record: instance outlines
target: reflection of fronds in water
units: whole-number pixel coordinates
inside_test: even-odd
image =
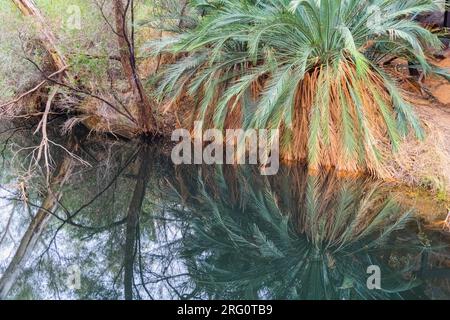
[[[403,227],[408,215],[401,212],[393,200],[386,197],[386,191],[381,185],[365,180],[342,180],[331,175],[319,177],[308,177],[303,170],[293,170],[298,174],[281,175],[269,181],[243,169],[238,175],[239,189],[228,185],[226,176],[231,174],[225,170],[219,170],[213,181],[203,182],[211,178],[198,178],[198,186],[185,187],[193,193],[185,199],[198,216],[193,223],[193,230],[186,239],[184,255],[198,290],[207,293],[213,298],[240,298],[365,299],[403,298],[402,292],[407,291],[416,285],[416,281],[402,281],[400,274],[389,269],[384,262],[376,257],[375,250],[388,239],[392,232]],[[367,285],[367,268],[371,265],[379,265],[382,270],[382,290],[368,290]]]

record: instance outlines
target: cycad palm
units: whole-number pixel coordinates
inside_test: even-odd
[[[412,127],[417,137],[422,138],[423,133],[419,122],[396,82],[383,68],[384,59],[394,56],[413,61],[426,73],[433,71],[424,54],[426,48],[440,48],[440,43],[437,37],[411,19],[414,15],[439,9],[439,0],[297,0],[224,0],[220,1],[197,1],[207,13],[193,30],[162,42],[157,52],[187,53],[186,57],[167,68],[160,84],[160,97],[179,96],[186,92],[198,99],[198,117],[220,128],[236,124],[260,128],[281,128],[283,135],[284,156],[292,159],[308,160],[311,166],[334,166],[344,170],[367,169],[381,172],[381,163],[387,153],[398,147],[401,139]]]

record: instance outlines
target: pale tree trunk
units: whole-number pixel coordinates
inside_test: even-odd
[[[40,208],[28,227],[20,242],[19,246],[7,268],[0,279],[0,299],[5,299],[13,285],[14,285],[35,248],[37,243],[40,238],[42,233],[46,228],[51,217],[52,217],[51,212],[54,212],[62,195],[61,190],[67,179],[70,175],[73,161],[71,155],[67,154],[59,166],[51,182]]]
[[[130,87],[133,92],[133,97],[140,113],[139,121],[142,129],[147,133],[155,129],[156,123],[152,113],[152,105],[146,94],[138,74],[135,58],[134,45],[134,36],[133,31],[129,32],[127,21],[127,15],[130,10],[132,10],[133,2],[134,1],[128,0],[125,6],[122,0],[114,0],[114,9],[116,32],[119,47],[120,59],[124,73],[129,83]]]
[[[133,281],[134,277],[133,274],[134,264],[137,248],[136,243],[136,239],[138,231],[139,218],[141,212],[146,190],[150,172],[149,161],[149,150],[144,146],[140,152],[140,166],[139,171],[136,177],[137,180],[129,206],[127,215],[125,248],[124,253],[124,293],[126,300],[133,300]]]
[[[67,67],[67,65],[63,55],[61,54],[56,45],[56,39],[53,33],[50,28],[45,21],[45,18],[35,4],[34,0],[12,0],[15,5],[17,6],[24,16],[33,17],[39,36],[40,41],[52,59],[54,65],[57,70],[61,70]]]

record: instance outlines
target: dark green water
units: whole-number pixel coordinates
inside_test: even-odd
[[[156,147],[118,143],[77,142],[74,152],[91,165],[87,166],[76,161],[63,187],[52,192],[60,193],[57,208],[44,214],[40,237],[29,240],[33,245],[23,245],[22,259],[17,259],[27,231],[35,231],[39,208],[49,195],[45,187],[44,170],[29,167],[30,149],[17,150],[34,145],[26,134],[10,142],[4,137],[3,161],[0,197],[0,288],[5,299],[339,299],[450,299],[450,236],[444,232],[428,230],[421,225],[412,208],[400,206],[391,187],[381,182],[366,178],[342,179],[331,173],[310,177],[302,166],[283,167],[275,177],[262,177],[256,167],[173,166],[169,157],[161,154]],[[379,268],[381,289],[369,288],[368,283],[372,266]],[[64,152],[56,150],[53,163],[55,173],[64,159]]]

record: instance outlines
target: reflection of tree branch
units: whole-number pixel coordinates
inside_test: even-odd
[[[83,205],[78,209],[70,215],[70,219],[68,220],[71,220],[76,216],[82,211],[91,205],[112,186],[125,170],[136,158],[140,150],[139,148],[126,162],[124,165],[117,173],[113,178],[106,186],[104,189],[103,189],[97,194],[89,201]]]
[[[118,271],[113,280],[113,288],[117,287],[116,286],[116,284],[118,281],[119,276],[121,275],[124,268],[124,267],[123,263],[120,267],[119,271]]]
[[[5,229],[3,235],[0,239],[0,245],[1,245],[9,232],[9,230],[12,220],[14,214],[14,210],[13,209],[9,218],[5,227]]]
[[[0,154],[2,158],[2,163],[1,168],[4,168],[6,157],[5,158],[5,153],[6,149],[9,144],[10,141],[14,136],[17,132],[24,130],[29,129],[29,128],[25,126],[21,126],[21,127],[14,128],[6,130],[0,133],[0,135],[1,135],[7,132],[12,131],[12,133],[7,137],[3,143],[3,146],[1,152],[0,150]]]
[[[66,182],[71,170],[73,162],[73,158],[67,154],[62,161],[56,173],[52,179],[42,205],[46,210],[39,210],[31,222],[22,238],[18,248],[15,252],[14,256],[0,279],[0,299],[6,297],[20,273],[22,268],[32,253],[51,216],[47,212],[55,209],[57,202],[56,200],[61,196],[61,191],[62,187]]]
[[[166,281],[171,279],[175,279],[177,278],[190,276],[190,274],[188,273],[181,273],[181,274],[166,276],[160,277],[154,280],[147,281],[145,284],[154,284],[160,282]]]
[[[118,172],[103,190],[102,190],[87,203],[82,206],[71,215],[67,210],[66,214],[68,217],[67,219],[63,219],[59,218],[63,223],[58,227],[53,236],[48,246],[41,255],[41,256],[45,254],[48,250],[51,245],[55,240],[58,234],[63,227],[67,224],[75,225],[76,226],[82,226],[80,225],[74,224],[72,220],[80,213],[86,208],[88,207],[93,203],[112,186],[115,182],[121,175],[126,168],[132,163],[139,152],[139,149],[131,156],[125,164]]]
[[[178,298],[182,299],[183,297],[182,293],[181,295],[180,292],[170,283],[170,279],[165,279],[165,281],[168,285],[175,293],[178,297]]]
[[[90,234],[85,237],[81,238],[81,240],[86,240],[90,239],[96,235],[97,234],[104,231],[117,227],[126,223],[126,217],[118,221],[116,221],[108,225],[101,227],[94,227],[86,226],[79,224],[73,223],[71,224],[79,228],[91,230],[96,232],[94,232]]]
[[[126,236],[124,252],[124,274],[125,300],[133,300],[133,295],[132,286],[134,279],[133,273],[135,257],[138,250],[137,246],[138,230],[139,230],[138,226],[144,198],[150,173],[148,162],[149,156],[149,152],[145,147],[140,149],[140,166],[138,174],[138,177],[129,206],[127,216]]]
[[[143,273],[142,255],[141,246],[141,237],[140,228],[140,224],[139,222],[137,227],[138,229],[138,250],[139,268],[139,272],[141,281],[141,285],[142,285],[145,291],[151,300],[154,300],[153,296],[151,294],[148,290],[145,284]]]

